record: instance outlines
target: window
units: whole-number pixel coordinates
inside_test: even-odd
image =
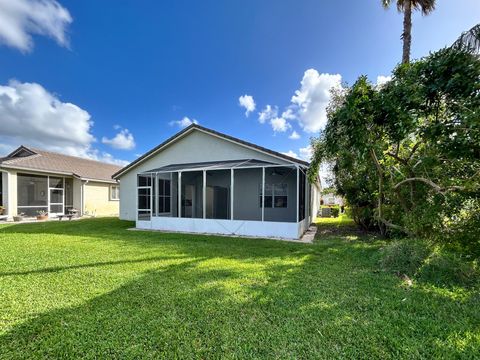
[[[138,186],[141,187],[148,186],[149,188],[152,184],[152,179],[150,175],[139,175],[138,178]]]
[[[275,185],[274,186],[274,207],[277,208],[285,208],[287,207],[288,199],[288,189],[287,184],[277,184]]]
[[[158,179],[158,212],[159,214],[164,213],[170,213],[171,209],[171,181],[166,179]]]
[[[119,200],[120,198],[119,186],[113,185],[111,186],[110,187],[110,200]]]
[[[288,184],[265,184],[265,198],[264,202],[265,208],[288,208]],[[259,206],[262,207],[262,186],[260,183],[259,200]]]

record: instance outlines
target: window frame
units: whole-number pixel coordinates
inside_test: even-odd
[[[281,209],[288,208],[288,183],[281,183],[271,184],[265,183],[265,197],[264,208],[275,209]],[[285,198],[285,206],[275,206],[276,202],[276,197],[280,197]],[[260,208],[262,208],[262,183],[259,187],[259,192]],[[281,195],[276,195],[275,188],[279,188],[286,193]],[[267,198],[271,198],[271,201],[268,201]]]
[[[120,186],[118,185],[110,185],[109,190],[109,200],[112,201],[120,201]],[[112,190],[116,189],[117,195],[116,199],[113,195],[114,191]]]

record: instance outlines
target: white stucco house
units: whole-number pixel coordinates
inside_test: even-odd
[[[307,181],[306,172],[308,163],[239,139],[193,124],[165,141],[113,175],[120,184],[120,219],[135,220],[137,228],[171,231],[298,239],[308,227],[319,206],[320,183],[311,184]]]
[[[344,206],[345,202],[344,198],[341,196],[337,194],[332,190],[322,190],[320,198],[322,205],[326,205],[333,206],[333,205]]]

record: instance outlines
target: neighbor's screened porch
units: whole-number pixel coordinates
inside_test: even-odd
[[[65,214],[69,209],[73,208],[73,178],[69,177],[40,175],[36,174],[19,173],[17,176],[17,214],[23,214],[27,217],[34,217],[38,215],[42,212],[50,216],[61,215]]]
[[[138,175],[137,182],[137,220],[148,221],[153,217],[166,217],[231,220],[269,221],[298,223],[308,216],[309,193],[305,173],[306,169],[296,165],[280,165],[258,160],[242,160],[169,165],[161,168],[150,170]]]

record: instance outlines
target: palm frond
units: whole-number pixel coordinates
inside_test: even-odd
[[[422,11],[422,15],[427,15],[433,11],[435,10],[436,2],[436,0],[410,0],[411,2],[412,8]]]
[[[432,12],[435,8],[437,0],[396,0],[396,7],[399,12],[403,12],[405,9],[408,2],[409,2],[412,9],[420,10],[423,15],[427,15]],[[389,8],[391,4],[394,0],[381,0],[382,4],[384,8]]]
[[[462,33],[460,37],[456,40],[452,47],[453,48],[466,51],[472,53],[476,54],[480,54],[480,24],[478,24],[469,30]]]
[[[388,9],[390,7],[391,1],[392,0],[381,0],[382,6],[386,9]]]

